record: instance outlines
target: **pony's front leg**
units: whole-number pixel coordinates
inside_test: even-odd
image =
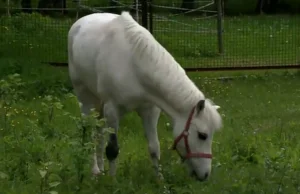
[[[107,103],[104,107],[104,115],[107,120],[107,127],[113,128],[115,130],[114,133],[109,134],[109,137],[107,145],[105,150],[106,156],[109,162],[109,175],[114,176],[116,175],[116,163],[117,157],[119,153],[119,146],[118,142],[117,133],[119,128],[120,112],[116,106],[113,106],[115,105],[111,103]]]
[[[152,162],[153,165],[155,169],[157,175],[160,179],[164,179],[161,173],[160,172],[159,166],[160,154],[160,145],[157,133],[157,125],[159,118],[161,110],[157,107],[153,105],[148,105],[138,109],[138,113],[142,120],[144,129],[145,131],[145,136],[147,140],[148,144],[148,148]]]
[[[104,150],[105,146],[104,135],[104,128],[100,127],[99,126],[96,130],[96,135],[95,133],[96,139],[96,146],[93,158],[93,162],[94,162],[92,170],[93,174],[96,175],[100,174],[104,172]]]
[[[96,138],[96,144],[95,151],[93,154],[93,159],[92,174],[96,176],[97,175],[98,175],[104,171],[104,163],[103,159],[104,145],[103,129],[101,128],[97,128],[95,136]],[[91,94],[88,93],[88,91],[84,91],[83,95],[84,93],[87,96],[79,95],[80,99],[86,100],[80,105],[80,106],[83,117],[85,117],[90,114],[92,108],[97,107],[92,103],[90,103],[95,101],[95,99],[93,99]],[[97,110],[99,113],[99,118],[101,118],[102,112],[102,106],[100,108],[99,106]],[[88,96],[89,98],[85,97]]]

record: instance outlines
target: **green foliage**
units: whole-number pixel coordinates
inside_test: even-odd
[[[175,17],[160,15],[171,21],[154,19],[154,35],[172,54],[177,56],[177,60],[184,66],[215,66],[224,65],[228,66],[253,64],[258,65],[283,64],[295,64],[299,62],[299,56],[300,48],[296,45],[300,37],[298,37],[300,16],[259,16],[229,17],[224,20],[224,42],[225,54],[219,57],[216,29],[217,24],[215,18],[204,19],[196,17],[184,16],[177,16]],[[23,61],[48,62],[67,62],[67,37],[68,31],[74,20],[66,19],[52,19],[48,17],[37,14],[22,14],[11,17],[0,17],[0,50],[1,60],[12,59],[7,61],[8,69],[12,66],[21,72]],[[49,76],[49,81],[57,81]]]
[[[291,7],[289,8],[295,12],[300,13],[300,1],[298,0],[282,0],[282,2],[288,5],[289,6]]]
[[[16,73],[8,76],[7,75],[7,79],[4,79],[0,80],[0,94],[1,98],[0,102],[1,106],[7,106],[13,103],[14,103],[22,98],[22,93],[23,95],[22,88],[24,87],[24,83],[22,81],[19,76],[20,75]]]
[[[244,1],[238,0],[225,0],[225,13],[228,15],[240,15],[240,14],[244,15],[251,14],[255,14],[255,11],[258,0],[242,0]],[[300,1],[298,0],[280,0],[278,3],[277,8],[278,12],[280,9],[282,13],[282,11],[285,13],[300,13]]]
[[[39,63],[33,60],[24,61],[15,59],[7,60],[0,59],[0,79],[6,80],[6,82],[10,80],[6,76],[10,74],[15,74],[16,77],[10,76],[14,79],[19,79],[18,74],[27,75],[23,78],[27,80],[26,86],[22,81],[18,87],[24,87],[26,90],[22,90],[23,93],[14,98],[16,102],[16,100],[21,98],[24,99],[28,99],[28,96],[33,95],[39,96],[52,95],[59,95],[63,93],[72,92],[72,86],[69,80],[69,77],[65,75],[66,69],[58,72],[53,70],[51,66]],[[11,92],[17,95],[18,88],[17,88]],[[10,87],[8,88],[12,89],[17,86],[17,85],[13,85],[14,87],[12,87],[10,82]],[[36,68],[37,64],[39,64],[40,68]],[[16,82],[13,79],[12,82]],[[5,90],[1,92],[6,92]]]
[[[71,25],[74,20],[69,19],[61,20],[56,20],[51,18],[47,16],[43,16],[37,13],[30,14],[20,13],[10,17],[0,17],[0,42],[1,40],[0,54],[5,52],[5,57],[18,58],[23,57],[27,59],[47,61],[47,60],[54,61],[62,61],[66,60],[66,50],[67,44],[66,40],[68,31]],[[49,51],[57,57],[53,59],[49,55]]]
[[[287,72],[280,75],[270,74],[248,74],[244,78],[213,80],[199,78],[199,74],[189,75],[206,95],[211,98],[221,107],[220,111],[224,120],[224,128],[219,132],[215,134],[213,145],[213,172],[208,182],[200,183],[189,177],[183,165],[179,163],[179,159],[176,153],[168,149],[172,142],[172,133],[168,125],[168,118],[163,114],[158,126],[162,153],[161,160],[162,170],[165,180],[157,182],[149,157],[141,123],[136,114],[129,114],[122,120],[119,135],[121,150],[118,165],[118,171],[116,181],[106,175],[91,179],[91,156],[94,144],[93,137],[96,126],[103,126],[106,122],[95,118],[99,115],[93,111],[89,117],[81,117],[76,97],[69,91],[55,89],[55,82],[47,82],[49,74],[53,75],[61,70],[41,66],[37,63],[24,63],[19,74],[14,74],[14,65],[11,70],[5,69],[11,75],[2,75],[0,83],[1,104],[0,109],[0,145],[0,190],[4,193],[10,194],[17,193],[65,193],[134,193],[246,193],[299,193],[300,186],[298,178],[300,171],[299,159],[300,153],[300,145],[298,140],[300,123],[298,119],[300,115],[298,102],[299,90],[295,90],[295,86],[300,80],[300,75]],[[44,88],[53,88],[53,92],[40,96],[38,88],[33,87],[30,92],[26,92],[33,80],[40,80]],[[68,76],[65,70],[58,79],[63,80]],[[36,74],[31,74],[33,67],[40,73]],[[7,63],[0,63],[1,67]]]
[[[256,6],[257,2],[256,0],[242,0],[244,1],[238,0],[225,0],[224,10],[226,14],[234,15],[243,14],[253,14],[255,11]]]
[[[95,112],[88,117],[82,118],[66,69],[53,67],[41,63],[41,61],[66,61],[66,35],[73,20],[58,20],[36,14],[30,15],[22,14],[11,17],[0,17],[0,151],[0,191],[7,194],[20,193],[24,194],[41,193],[99,193],[103,194],[110,193],[221,193],[299,193],[300,185],[298,179],[300,171],[299,159],[300,155],[299,132],[299,90],[295,89],[299,82],[300,74],[292,74],[288,72],[280,76],[273,74],[249,74],[237,80],[225,79],[218,80],[202,79],[205,74],[191,76],[200,89],[222,107],[220,111],[224,119],[224,128],[215,135],[213,145],[213,170],[210,180],[204,183],[197,182],[189,177],[184,168],[178,161],[178,156],[168,149],[173,139],[168,119],[163,113],[158,127],[162,153],[161,160],[162,170],[165,180],[157,183],[149,157],[141,123],[135,114],[129,114],[122,120],[119,135],[121,150],[118,167],[117,181],[107,176],[101,176],[96,179],[91,179],[91,158],[94,142],[91,138],[96,127],[105,124],[105,120],[97,121]],[[174,56],[184,66],[231,65],[268,64],[293,64],[299,62],[299,48],[295,43],[299,42],[299,36],[295,36],[299,30],[299,17],[278,16],[244,17],[226,18],[224,39],[226,54],[222,57],[217,55],[216,34],[204,30],[214,30],[216,25],[215,19],[200,20],[194,17],[177,16],[176,20],[187,25],[170,22],[155,21],[155,30],[169,29],[163,32],[155,32],[155,36]]]
[[[102,120],[95,119],[99,115],[93,114],[83,118],[67,111],[61,99],[76,102],[76,98],[71,93],[66,93],[63,98],[49,95],[45,96],[33,96],[27,93],[33,99],[25,101],[17,96],[20,92],[22,94],[26,87],[19,87],[28,85],[29,81],[23,82],[18,74],[13,75],[9,75],[7,79],[3,79],[0,84],[1,102],[0,111],[4,113],[1,117],[1,128],[0,133],[3,138],[1,141],[2,148],[1,149],[0,169],[2,182],[1,187],[2,191],[6,190],[11,181],[20,184],[25,183],[34,186],[31,191],[35,193],[55,193],[56,188],[64,181],[62,174],[69,167],[74,166],[75,170],[71,173],[76,177],[76,182],[81,183],[83,174],[85,168],[84,164],[90,162],[90,156],[93,150],[94,143],[91,137],[93,132],[96,128],[105,124]],[[62,119],[70,123],[69,128],[75,132],[69,134],[65,133],[62,123],[58,126]],[[65,152],[70,154],[66,157]]]
[[[225,13],[229,15],[240,15],[255,14],[255,10],[257,2],[257,0],[225,0]],[[164,14],[179,12],[175,9],[170,9],[171,7],[180,8],[182,4],[182,0],[171,0],[173,1],[165,0],[152,0],[153,4],[156,5],[153,10],[160,13],[166,13]],[[300,9],[300,0],[280,0],[278,5],[278,9],[284,10],[285,13],[299,13]],[[110,1],[108,0],[91,0],[87,1],[82,1],[82,4],[92,7],[96,7],[101,10],[106,11],[111,11],[107,7],[111,6]],[[129,6],[133,4],[134,0],[120,0],[118,5],[127,5]],[[11,0],[11,7],[21,7],[20,0]],[[207,5],[208,1],[195,1],[195,7],[200,7],[204,5]],[[67,1],[67,8],[76,8],[76,4],[71,1]],[[39,0],[32,0],[32,7],[37,9]],[[212,5],[205,8],[205,10],[215,11],[216,9],[214,5]],[[0,1],[0,7],[4,8],[6,1]],[[69,11],[68,15],[74,17],[74,9],[73,11]],[[197,11],[193,14],[200,15],[204,13],[201,11]],[[0,11],[6,14],[6,10],[4,9]],[[12,10],[12,12],[16,12],[16,10]],[[158,6],[162,6],[164,7],[156,7]],[[120,9],[116,12],[118,12],[122,9]]]

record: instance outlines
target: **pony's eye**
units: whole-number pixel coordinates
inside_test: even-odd
[[[207,138],[207,134],[199,132],[198,133],[198,138],[201,140],[206,140]]]

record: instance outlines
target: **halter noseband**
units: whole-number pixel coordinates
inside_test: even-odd
[[[185,128],[179,136],[174,140],[174,145],[173,143],[172,149],[177,151],[182,160],[183,161],[190,158],[212,158],[212,154],[204,153],[198,152],[200,153],[192,153],[189,146],[188,141],[188,137],[189,133],[188,131],[190,127],[191,122],[195,109],[195,107],[193,107],[193,109],[191,111],[185,126]],[[186,150],[186,155],[183,157],[176,148],[176,147],[178,143],[182,138],[184,138],[184,142]]]

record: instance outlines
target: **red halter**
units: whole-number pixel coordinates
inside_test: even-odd
[[[193,109],[191,111],[185,126],[185,128],[179,136],[174,140],[174,145],[173,143],[172,149],[177,151],[179,155],[182,159],[184,161],[185,159],[194,158],[212,158],[212,154],[204,153],[192,153],[189,146],[188,141],[188,137],[189,133],[188,131],[190,127],[191,122],[195,109],[195,107],[193,107]],[[184,140],[186,151],[186,155],[184,157],[180,155],[180,154],[176,148],[176,147],[178,143],[183,137],[184,139]]]

